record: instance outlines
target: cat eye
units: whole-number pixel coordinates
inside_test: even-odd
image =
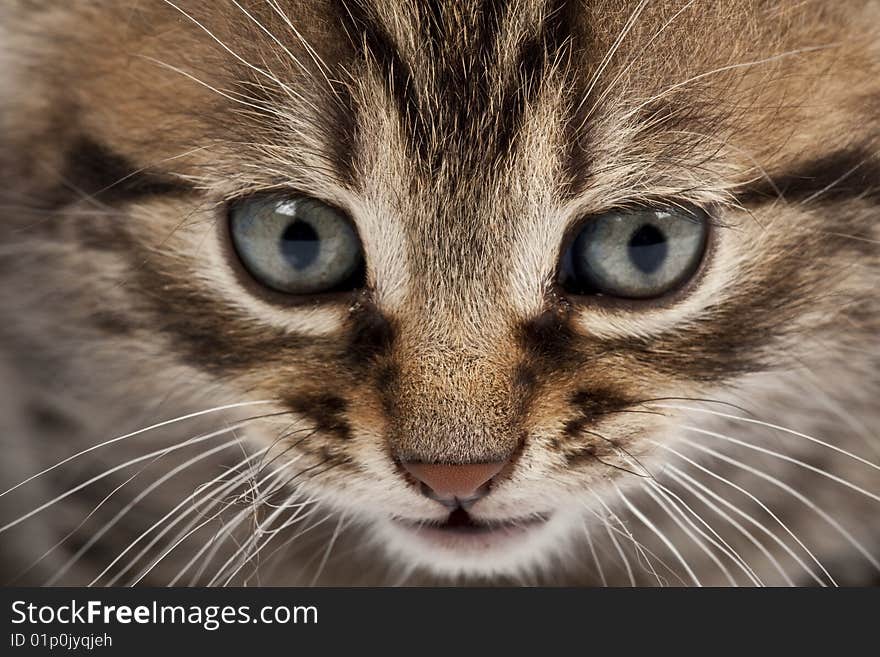
[[[342,212],[316,199],[304,195],[286,198],[256,197],[238,202],[232,206],[230,213],[230,229],[233,245],[246,269],[256,280],[277,291],[295,295],[308,295],[351,290],[363,286],[365,273],[364,255],[355,229],[350,219]]]
[[[704,211],[693,209],[669,208],[626,211],[613,211],[587,220],[564,253],[560,267],[559,285],[569,293],[580,295],[602,295],[630,299],[647,299],[660,297],[678,288],[696,272],[706,248],[708,231],[708,218]]]

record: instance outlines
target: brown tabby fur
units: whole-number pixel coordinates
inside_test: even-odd
[[[736,414],[796,430],[875,463],[880,455],[877,298],[880,195],[880,3],[796,1],[439,0],[409,3],[374,0],[88,0],[66,3],[19,0],[0,8],[0,304],[1,490],[93,444],[181,415],[243,400],[273,402],[169,425],[78,458],[0,498],[0,526],[121,462],[247,418],[238,445],[196,463],[138,501],[137,494],[185,459],[231,438],[230,434],[120,470],[0,534],[2,573],[8,581],[89,583],[143,532],[251,447],[268,447],[292,480],[270,500],[245,495],[225,510],[244,519],[233,533],[240,545],[259,547],[266,538],[257,527],[293,491],[302,515],[228,582],[351,584],[437,583],[706,584],[869,583],[880,555],[880,470],[804,437],[703,412]],[[623,303],[565,296],[554,281],[561,248],[580,220],[611,208],[659,204],[701,205],[714,217],[708,256],[688,286],[660,302]],[[369,266],[366,290],[326,299],[293,299],[264,289],[241,268],[228,242],[227,203],[265,192],[310,194],[345,210],[356,223]],[[416,550],[389,519],[443,520],[443,508],[422,496],[397,466],[400,459],[469,463],[495,460],[515,455],[475,514],[486,521],[554,513],[548,525],[505,554],[456,558]],[[167,584],[225,526],[205,515],[205,524],[140,581]],[[219,541],[178,583],[211,583],[238,545]],[[657,482],[699,512],[689,520],[749,566],[723,556],[647,482]],[[128,582],[171,546],[179,524],[117,583]],[[684,427],[715,432],[786,455],[787,460]],[[147,544],[143,540],[96,583],[106,583]],[[773,480],[699,449],[701,445],[748,464]],[[670,464],[706,486],[688,488]],[[145,464],[149,469],[107,497]]]

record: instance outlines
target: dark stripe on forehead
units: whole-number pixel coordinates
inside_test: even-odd
[[[790,202],[805,202],[830,203],[853,199],[860,199],[875,202],[880,201],[880,159],[866,148],[841,149],[804,163],[789,171],[771,176],[773,183],[765,180],[739,194],[737,199],[744,205],[772,202],[781,199]]]
[[[406,128],[410,132],[411,142],[423,157],[428,140],[429,130],[424,120],[413,84],[413,76],[409,65],[402,57],[393,37],[373,14],[361,2],[340,0],[339,16],[343,18],[343,27],[356,51],[364,58],[378,67],[381,79],[385,82],[388,91]]]
[[[165,174],[146,168],[140,169],[121,155],[87,137],[82,137],[74,142],[66,155],[61,186],[66,190],[58,196],[72,202],[89,196],[102,203],[127,202],[151,196],[188,193],[194,190],[189,184]]]
[[[394,38],[377,14],[363,4],[343,1],[344,14],[349,19],[345,29],[360,55],[379,68],[379,75],[399,114],[414,156],[435,170],[442,161],[458,166],[478,166],[502,158],[512,150],[526,114],[553,64],[561,60],[565,48],[571,44],[571,33],[574,22],[569,3],[564,0],[552,0],[538,14],[542,17],[534,26],[516,26],[522,33],[507,35],[502,33],[507,25],[514,26],[512,11],[523,9],[504,0],[476,3],[445,3],[438,0],[418,4],[418,25],[411,26],[423,43],[428,70],[415,70],[416,62],[406,60]],[[509,69],[502,71],[498,49],[503,38],[518,50],[503,55]]]
[[[571,4],[566,0],[551,0],[541,23],[535,27],[534,31],[523,39],[516,57],[514,67],[515,74],[509,81],[502,94],[501,110],[497,116],[496,150],[500,155],[511,149],[523,126],[528,107],[532,105],[548,75],[552,66],[562,60],[572,47],[574,19],[571,14]]]

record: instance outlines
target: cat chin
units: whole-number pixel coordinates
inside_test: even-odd
[[[514,577],[541,570],[570,550],[576,531],[583,528],[583,517],[575,511],[556,510],[545,520],[518,527],[477,534],[450,535],[447,531],[426,528],[418,528],[387,518],[376,521],[373,525],[374,536],[393,564],[399,564],[404,572],[420,569],[438,577],[454,579],[507,576]]]

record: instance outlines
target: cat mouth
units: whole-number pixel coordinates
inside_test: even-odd
[[[421,523],[398,519],[397,524],[424,541],[438,547],[451,549],[496,547],[502,543],[521,537],[546,523],[549,519],[549,514],[532,514],[526,517],[497,520],[483,520],[476,518],[463,508],[459,507],[451,512],[445,520],[439,523]]]

